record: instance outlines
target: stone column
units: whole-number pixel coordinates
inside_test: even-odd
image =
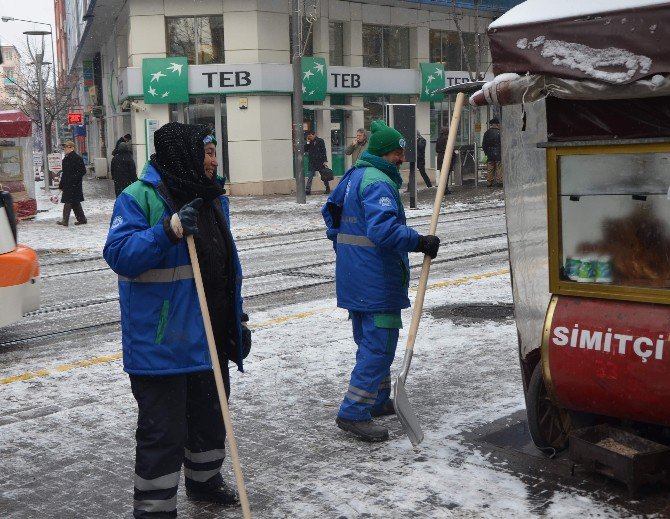
[[[246,96],[228,95],[226,101],[228,132],[228,147],[232,194],[255,194],[289,193],[295,189],[292,164],[291,99],[290,95],[256,95]],[[274,0],[232,0],[223,2],[224,32],[226,63],[290,63],[289,15],[287,2]],[[248,109],[240,109],[240,97],[248,97]]]

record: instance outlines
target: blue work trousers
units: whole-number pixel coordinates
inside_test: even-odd
[[[356,364],[352,372],[349,387],[339,410],[338,416],[344,419],[358,421],[371,420],[370,410],[374,408],[380,408],[390,398],[391,384],[390,367],[394,359],[401,324],[399,311],[394,314],[376,314],[350,311],[350,318],[352,322],[354,340],[358,347],[356,355]]]

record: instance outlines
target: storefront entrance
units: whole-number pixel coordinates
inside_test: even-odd
[[[217,141],[217,155],[219,164],[218,175],[224,176],[231,181],[229,165],[226,101],[226,96],[190,96],[188,104],[170,104],[170,122],[178,122],[188,124],[203,124],[208,126],[214,130]]]

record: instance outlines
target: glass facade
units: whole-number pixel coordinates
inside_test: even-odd
[[[429,43],[430,61],[434,63],[443,63],[445,70],[474,70],[476,67],[476,35],[472,33],[463,33],[463,41],[466,47],[462,48],[458,32],[454,31],[450,31],[430,30]],[[479,71],[484,72],[489,64],[483,62]],[[482,52],[482,60],[487,60],[487,52]]]
[[[305,17],[302,20],[301,44],[302,56],[307,56],[309,57],[313,56],[314,49],[313,40],[313,28],[310,22]],[[291,61],[292,63],[293,51],[293,37],[291,29],[291,23],[289,18],[289,34]]]
[[[205,16],[203,17],[190,17],[166,18],[166,31],[168,55],[173,56],[186,56],[189,64],[225,63],[224,50],[223,16]]]
[[[329,65],[338,66],[342,66],[344,62],[343,27],[343,22],[329,22]]]
[[[206,125],[214,131],[218,142],[217,149],[217,154],[219,165],[217,174],[226,177],[230,180],[230,171],[229,167],[227,121],[226,100],[226,96],[190,96],[188,104],[170,104],[170,122],[178,122],[188,124],[201,124]]]
[[[388,68],[409,68],[410,59],[409,28],[407,27],[384,26],[363,24],[363,66],[377,68],[381,67]]]
[[[412,102],[411,96],[407,95],[381,95],[379,96],[364,96],[363,101],[365,110],[364,113],[364,127],[369,131],[371,123],[374,120],[385,120],[385,106],[390,103],[407,104]]]

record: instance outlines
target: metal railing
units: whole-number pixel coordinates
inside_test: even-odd
[[[521,3],[524,0],[480,0],[478,3],[479,9],[485,11],[491,11],[504,12],[513,7]],[[429,5],[452,7],[452,0],[405,0],[414,3]],[[456,8],[474,9],[475,0],[456,0]]]

